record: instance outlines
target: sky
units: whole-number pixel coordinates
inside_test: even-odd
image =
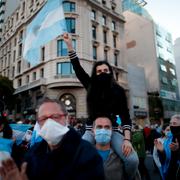
[[[144,0],[148,3],[147,4],[144,8],[148,10],[149,14],[152,16],[154,21],[161,26],[170,33],[171,33],[173,41],[174,42],[179,36],[180,38],[180,0]]]

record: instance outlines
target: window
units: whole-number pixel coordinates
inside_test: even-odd
[[[167,51],[170,53],[172,53],[172,49],[169,47],[168,46]]]
[[[14,45],[15,47],[17,43],[17,39],[15,37],[14,41]]]
[[[106,45],[107,42],[107,32],[105,31],[103,31],[103,40]]]
[[[170,63],[175,64],[175,63],[174,59],[170,58],[168,60]]]
[[[160,67],[162,71],[167,72],[166,66],[161,64]]]
[[[106,0],[102,0],[102,4],[105,5],[106,5]]]
[[[30,83],[29,82],[29,78],[30,80],[29,75],[27,75],[26,78],[26,84]]]
[[[22,80],[20,79],[18,79],[18,86],[19,88],[22,84]]]
[[[69,62],[65,62],[63,63],[57,63],[57,74],[65,75],[69,75],[74,74],[74,71],[71,63]]]
[[[112,25],[111,23],[112,27],[111,26],[113,32],[114,31],[116,30],[116,25],[115,21],[112,21]]]
[[[31,7],[34,3],[34,0],[31,0],[30,5]]]
[[[16,76],[15,75],[15,67],[13,65],[12,70],[12,77]]]
[[[162,81],[164,84],[168,84],[168,81],[166,77],[162,77]]]
[[[115,49],[116,47],[116,37],[117,36],[113,35],[113,45]]]
[[[64,1],[63,4],[63,8],[64,12],[75,12],[75,3],[74,2]]]
[[[160,30],[157,29],[156,32],[156,33],[160,38],[162,36]]]
[[[40,69],[40,78],[43,78],[44,76],[44,68]]]
[[[165,59],[164,54],[160,53],[159,54],[159,58],[163,60]]]
[[[96,20],[96,12],[97,11],[93,10],[91,12],[91,18],[92,20]]]
[[[68,52],[67,51],[67,47],[64,41],[62,40],[58,40],[57,43],[57,56],[67,56]],[[73,48],[76,49],[76,40],[73,39],[72,41],[73,45]]]
[[[163,48],[163,44],[159,41],[158,40],[157,45],[158,47]]]
[[[107,61],[108,61],[108,51],[106,50],[104,50],[104,60]]]
[[[134,97],[133,96],[132,101],[134,107],[137,106],[139,108],[146,109],[147,107],[146,103],[146,99],[143,97]]]
[[[118,54],[114,53],[114,65],[117,66],[118,66]]]
[[[36,80],[36,72],[33,72],[33,80]]]
[[[92,26],[92,35],[93,39],[96,39],[96,26]]]
[[[30,62],[27,63],[27,68],[30,68],[31,66]]]
[[[19,41],[22,41],[23,39],[23,31],[24,30],[20,31],[19,37]]]
[[[65,18],[66,22],[67,30],[69,33],[75,33],[75,18]]]
[[[25,2],[23,2],[22,7],[22,13],[24,13],[25,9]]]
[[[106,23],[106,16],[103,15],[102,18],[102,25],[104,25],[105,27]]]
[[[14,50],[13,53],[13,62],[15,62],[16,58],[16,50]]]
[[[96,60],[97,60],[97,47],[95,46],[93,46],[93,59]]]
[[[169,34],[167,34],[166,38],[166,42],[167,41],[171,43],[172,41],[171,35]]]
[[[171,68],[168,70],[170,70],[171,74],[175,76],[175,70]]]
[[[21,61],[19,61],[17,65],[17,73],[19,74],[21,71]]]
[[[22,44],[19,44],[19,48],[18,55],[21,56],[22,54]]]
[[[173,86],[177,86],[177,81],[178,80],[174,79],[172,81],[171,79],[171,83]]]
[[[76,101],[75,97],[71,94],[64,94],[60,97],[60,101],[65,105],[66,109],[70,115],[71,117],[72,119],[72,117],[76,117]],[[70,120],[71,122],[71,119]]]
[[[46,60],[45,59],[45,47],[42,47],[41,52],[42,61]]]
[[[17,11],[16,16],[16,21],[18,21],[19,17],[19,13]]]

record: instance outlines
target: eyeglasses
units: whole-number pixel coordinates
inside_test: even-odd
[[[67,114],[51,114],[53,115],[46,116],[42,116],[38,118],[38,123],[41,123],[45,121],[49,118],[50,118],[56,121],[63,119],[62,118],[67,116]]]

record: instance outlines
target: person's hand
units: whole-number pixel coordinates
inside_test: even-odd
[[[130,141],[129,140],[125,140],[125,138],[122,145],[122,151],[125,156],[129,156],[132,151],[132,145]]]
[[[158,151],[159,150],[161,152],[163,152],[164,151],[163,144],[159,141],[156,139],[154,140],[154,144]]]
[[[67,46],[68,50],[68,51],[72,51],[73,50],[72,41],[71,35],[68,33],[63,33],[63,39]]]
[[[0,176],[1,176],[3,180],[28,180],[26,173],[26,171],[27,163],[25,162],[22,164],[21,169],[22,170],[19,170],[16,164],[13,159],[8,159],[2,162],[2,166],[0,168]]]
[[[172,142],[169,146],[172,152],[173,151],[177,151],[179,148],[179,144],[176,138],[176,142]]]

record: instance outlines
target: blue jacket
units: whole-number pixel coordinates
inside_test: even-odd
[[[44,140],[41,142],[34,145],[27,154],[25,159],[28,163],[27,169],[27,173],[29,180],[37,180],[35,179],[42,180],[72,180],[70,179],[77,180],[88,180],[97,179],[99,180],[104,179],[103,163],[101,158],[94,147],[86,141],[82,140],[80,136],[74,129],[70,129],[70,130],[63,138],[59,146],[56,150],[50,151],[48,145]]]

